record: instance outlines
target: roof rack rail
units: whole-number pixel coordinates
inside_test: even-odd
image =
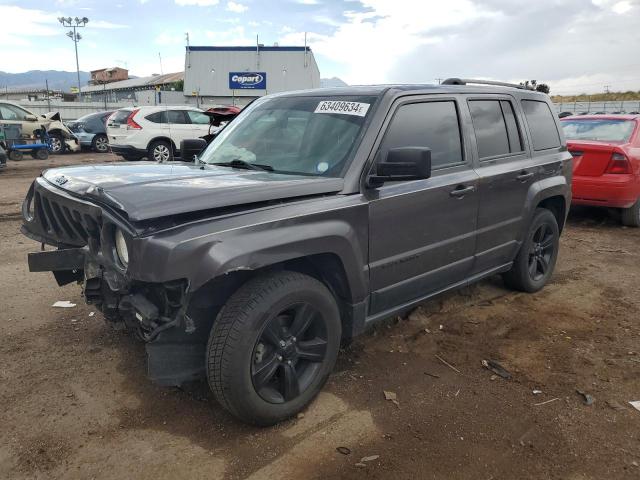
[[[515,88],[520,89],[533,90],[532,86],[526,86],[518,84],[486,80],[469,79],[451,78],[446,78],[442,83],[442,85],[456,85],[477,84],[484,85],[501,86]]]

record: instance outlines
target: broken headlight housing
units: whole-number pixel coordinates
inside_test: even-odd
[[[128,267],[129,259],[129,254],[126,240],[123,232],[119,227],[115,231],[114,239],[115,247],[118,259],[124,268]]]

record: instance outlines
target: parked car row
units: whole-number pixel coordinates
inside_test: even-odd
[[[37,131],[44,128],[47,132],[50,139],[50,149],[52,153],[63,153],[66,151],[79,151],[81,147],[77,138],[72,132],[61,120],[59,112],[52,112],[42,115],[38,115],[14,103],[2,100],[0,103],[0,123],[7,125],[15,125],[20,127],[21,133],[24,138],[33,138]]]

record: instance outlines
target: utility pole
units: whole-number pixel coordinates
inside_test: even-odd
[[[605,85],[604,88],[605,93],[608,94],[610,93],[610,87],[609,85]]]
[[[66,35],[74,41],[77,74],[78,94],[78,100],[81,100],[81,86],[77,44],[83,37],[77,32],[77,28],[85,27],[89,20],[86,16],[81,18],[77,17],[73,18],[69,17],[59,17],[58,20],[64,28],[71,28]]]
[[[443,79],[441,78],[435,78],[436,81],[437,79],[438,84],[442,84],[441,83]]]
[[[51,111],[50,96],[49,91],[48,80],[49,79],[45,78],[46,91],[47,99],[48,111]]]

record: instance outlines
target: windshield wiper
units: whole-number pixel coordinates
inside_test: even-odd
[[[274,171],[273,166],[247,162],[243,160],[239,159],[234,159],[229,162],[222,162],[214,163],[211,165],[224,166],[228,166],[234,168],[242,168],[250,170],[254,170],[267,171],[271,172]]]

